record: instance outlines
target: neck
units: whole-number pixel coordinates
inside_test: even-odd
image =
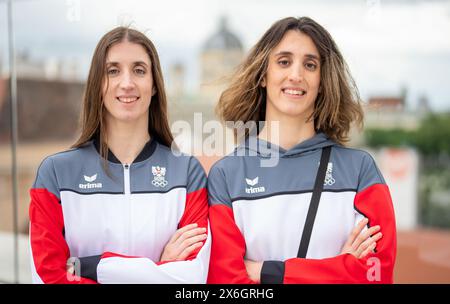
[[[275,143],[283,149],[288,150],[298,144],[313,137],[316,134],[313,121],[306,122],[306,119],[301,119],[298,117],[285,116],[281,117],[276,117],[273,115],[266,115],[266,122],[258,137],[269,142]]]
[[[148,126],[146,121],[139,122],[126,123],[114,120],[114,121],[107,121],[107,133],[108,147],[116,157],[122,164],[131,164],[136,158],[150,139],[150,136],[148,132]]]

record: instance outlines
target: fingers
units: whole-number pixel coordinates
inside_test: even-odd
[[[206,232],[206,228],[200,227],[201,228],[196,228],[186,231],[182,234],[179,237],[175,242],[175,244],[177,244],[179,246],[188,239],[189,239],[198,235],[205,234]]]
[[[369,253],[373,252],[376,247],[378,240],[380,240],[382,237],[382,233],[380,232],[378,233],[366,241],[363,247],[365,247],[365,249],[363,249],[359,255],[359,258],[363,258],[367,256]]]
[[[353,255],[357,258],[363,258],[373,251],[376,247],[376,243],[381,239],[382,235],[380,231],[380,226],[378,225],[371,227],[364,231],[363,231],[368,222],[367,218],[362,219],[353,229],[342,249],[342,253],[349,253]]]
[[[354,227],[351,233],[344,246],[349,247],[354,243],[355,239],[359,236],[361,232],[364,228],[368,222],[368,218],[364,218]]]
[[[207,237],[206,233],[207,229],[202,227],[198,227],[196,223],[185,226],[177,230],[171,238],[165,248],[163,256],[167,259],[182,260],[186,258],[191,252],[200,246]]]
[[[174,233],[169,241],[169,243],[173,243],[174,242],[184,233],[188,231],[197,227],[198,225],[197,223],[193,223],[185,226],[179,229]]]
[[[375,243],[374,243],[364,251],[363,252],[360,256],[359,258],[365,258],[367,255],[375,250],[377,244]]]
[[[203,233],[203,234],[191,236],[185,239],[178,245],[178,249],[180,252],[177,259],[182,260],[183,260],[188,257],[191,253],[193,251],[198,248],[202,245],[204,240],[206,240],[207,236],[207,234]],[[205,230],[200,230],[204,232],[207,230],[203,228],[199,228]],[[181,238],[180,236],[179,241]]]
[[[179,260],[183,260],[187,258],[193,251],[201,247],[203,243],[204,242],[197,242],[193,244],[184,249],[178,257],[177,259]]]
[[[367,229],[365,232],[360,233],[353,243],[352,246],[353,249],[356,250],[360,247],[360,245],[368,239],[374,234],[378,232],[380,230],[380,226],[378,225],[377,225]]]
[[[198,242],[202,242],[207,239],[207,234],[203,234],[199,235],[193,236],[184,240],[180,245],[181,249],[183,250],[188,247]]]
[[[375,249],[377,241],[381,239],[382,237],[382,233],[380,232],[374,235],[375,236],[370,237],[362,243],[361,244],[358,248],[355,253],[356,258],[363,258],[366,256]]]

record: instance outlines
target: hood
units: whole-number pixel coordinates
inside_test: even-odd
[[[339,145],[327,137],[323,132],[319,132],[313,137],[294,146],[288,150],[284,149],[277,145],[258,138],[255,136],[251,136],[246,139],[244,143],[237,148],[237,150],[245,150],[253,153],[247,154],[244,155],[256,155],[260,157],[272,157],[275,155],[279,154],[279,156],[283,158],[288,157],[298,157],[307,152],[323,148],[329,146]]]

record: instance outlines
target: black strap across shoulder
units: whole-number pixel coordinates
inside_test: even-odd
[[[307,215],[299,248],[297,258],[305,258],[307,253],[308,248],[313,227],[321,195],[323,189],[324,183],[327,167],[329,161],[331,150],[331,145],[322,149],[320,163],[316,178],[314,187]]]

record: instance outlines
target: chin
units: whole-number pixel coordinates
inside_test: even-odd
[[[305,109],[304,107],[297,105],[291,105],[287,106],[280,108],[280,111],[283,115],[293,117],[303,117],[311,115],[311,113],[314,111],[311,109]]]
[[[138,120],[141,116],[142,115],[137,115],[134,113],[117,113],[117,114],[112,116],[114,120],[126,123],[131,122]]]

